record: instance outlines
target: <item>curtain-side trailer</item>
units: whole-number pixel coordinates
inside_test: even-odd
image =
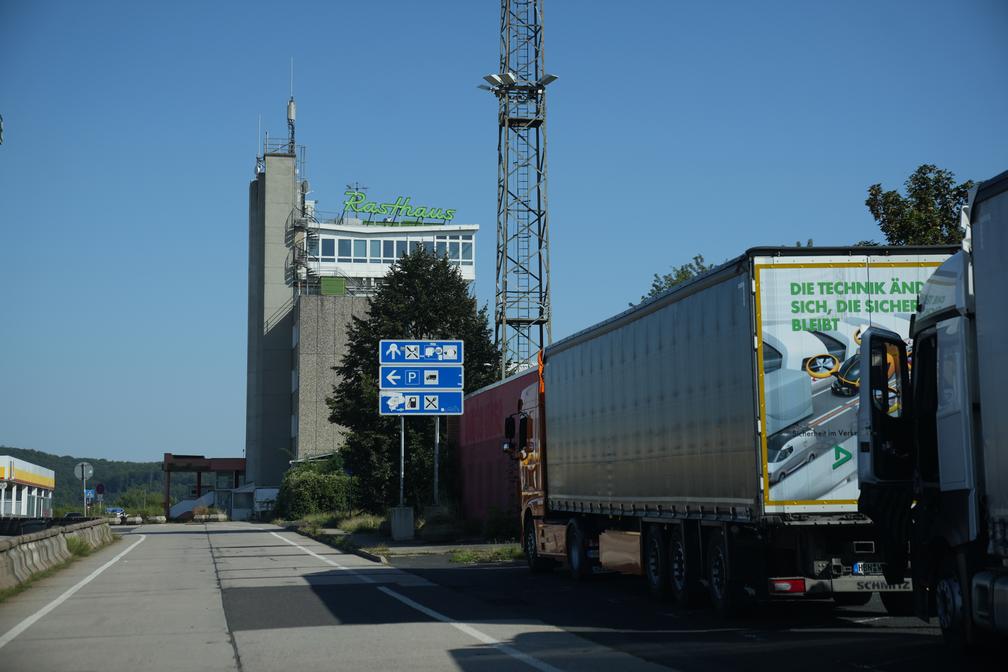
[[[530,568],[538,570],[563,561],[574,578],[586,578],[596,567],[643,575],[652,591],[688,603],[706,590],[716,608],[727,612],[746,600],[779,596],[830,596],[844,604],[864,604],[877,590],[890,611],[910,610],[910,581],[885,581],[874,525],[858,511],[857,437],[858,355],[861,331],[874,324],[906,336],[921,286],[952,248],[755,248],[704,275],[544,349],[539,382],[524,389],[505,419],[506,449],[520,462],[523,544]]]

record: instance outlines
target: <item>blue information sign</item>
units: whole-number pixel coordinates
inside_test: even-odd
[[[380,390],[379,395],[380,415],[461,415],[463,411],[463,391],[425,390]]]
[[[438,365],[414,366],[382,365],[379,372],[380,380],[380,389],[389,390],[419,389],[424,390],[444,389],[449,390],[460,390],[464,388],[463,365]]]
[[[463,364],[463,340],[380,340],[379,364]]]

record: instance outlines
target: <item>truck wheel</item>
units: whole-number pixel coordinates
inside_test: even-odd
[[[536,536],[536,532],[532,516],[530,514],[526,516],[523,528],[523,548],[528,566],[531,571],[536,573],[548,571],[553,568],[553,563],[550,559],[540,557],[538,553],[538,546]]]
[[[662,599],[668,598],[670,591],[669,568],[669,548],[664,531],[659,526],[649,526],[646,530],[643,563],[645,576],[649,590],[653,596]]]
[[[914,596],[912,592],[890,592],[882,591],[880,595],[881,600],[887,612],[891,616],[913,616],[915,612],[914,607]]]
[[[681,606],[685,607],[694,605],[697,601],[698,593],[698,582],[696,578],[697,567],[693,566],[692,559],[688,553],[682,529],[672,531],[670,536],[669,547],[669,577],[670,589],[676,603]]]
[[[582,525],[576,518],[568,524],[566,538],[566,547],[568,568],[572,578],[576,581],[583,581],[591,575],[590,561],[587,554],[587,539]]]
[[[735,616],[737,609],[737,602],[732,583],[729,579],[728,572],[727,551],[723,533],[712,534],[708,547],[707,577],[711,604],[720,615],[727,617]]]
[[[961,574],[958,568],[956,555],[950,551],[943,556],[939,574],[932,589],[934,595],[938,620],[945,642],[949,645],[964,651],[973,647],[976,642],[976,633],[970,615],[966,611],[962,586]]]
[[[846,593],[833,593],[832,597],[837,606],[846,607],[850,607],[863,606],[869,603],[873,595],[873,592],[850,592]]]

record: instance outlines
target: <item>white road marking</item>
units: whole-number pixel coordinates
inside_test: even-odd
[[[557,668],[548,664],[494,638],[468,624],[456,621],[405,596],[385,586],[377,586],[378,590],[414,609],[436,620],[449,625],[477,640],[494,648],[542,672],[562,672]],[[329,565],[348,572],[365,583],[374,584],[374,580],[352,569],[314,552],[272,531],[272,535]]]
[[[542,672],[560,672],[559,668],[550,665],[494,638],[467,624],[458,622],[434,610],[430,609],[399,593],[384,586],[378,586],[378,590],[428,616],[453,627],[477,640],[494,648]]]
[[[86,585],[145,540],[146,535],[141,535],[139,539],[112,559],[101,566],[34,614],[26,618],[0,638],[0,650],[20,634],[64,602]]]
[[[367,576],[359,573],[348,567],[334,561],[324,556],[320,555],[301,545],[282,536],[275,532],[271,532],[272,535],[291,545],[309,555],[316,558],[329,565],[348,572],[352,574],[357,578],[366,583],[374,583],[374,580]]]

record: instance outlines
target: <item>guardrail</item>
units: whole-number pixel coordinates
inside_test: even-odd
[[[66,561],[72,556],[67,545],[67,539],[72,537],[81,539],[93,549],[112,541],[113,537],[108,525],[104,520],[89,520],[75,524],[53,527],[41,531],[19,536],[0,538],[0,589],[11,588],[24,582],[34,575]]]

